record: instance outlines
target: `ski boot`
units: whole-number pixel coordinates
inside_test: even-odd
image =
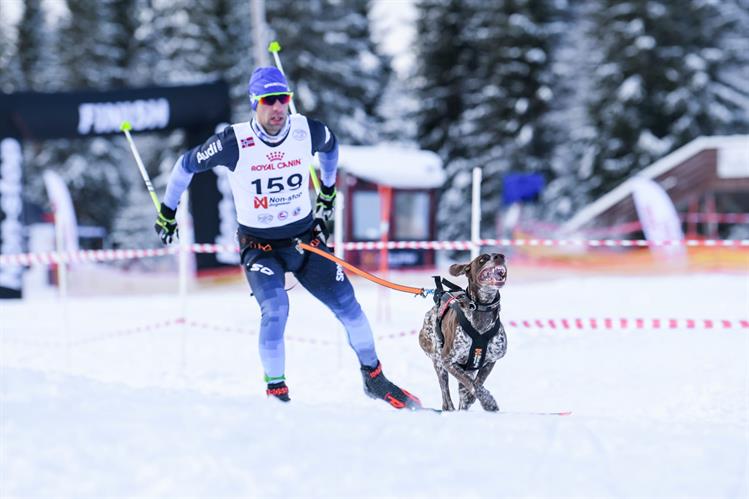
[[[383,373],[381,364],[379,361],[375,367],[361,366],[361,370],[364,386],[364,390],[365,394],[372,398],[384,400],[395,408],[400,409],[407,408],[413,410],[421,409],[422,405],[419,399],[405,390],[400,388],[386,378]]]
[[[267,397],[274,397],[279,400],[283,402],[290,402],[289,390],[284,380],[279,382],[268,383],[266,393]]]

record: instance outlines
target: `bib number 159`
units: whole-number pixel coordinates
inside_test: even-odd
[[[288,187],[289,190],[297,190],[302,186],[303,178],[302,174],[296,173],[286,177],[270,177],[266,179],[257,179],[250,182],[255,186],[256,194],[269,194],[278,193],[284,190]],[[265,186],[262,185],[265,180]]]

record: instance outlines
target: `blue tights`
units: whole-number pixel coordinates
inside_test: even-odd
[[[283,377],[285,369],[284,333],[289,310],[288,295],[284,288],[286,271],[292,272],[302,286],[331,310],[346,329],[349,344],[356,354],[361,364],[372,367],[378,363],[372,332],[369,323],[356,298],[351,283],[337,264],[316,254],[309,254],[304,265],[304,256],[293,247],[277,249],[270,253],[255,249],[247,251],[243,257],[244,270],[251,289],[260,305],[261,317],[259,340],[259,351],[266,377]]]

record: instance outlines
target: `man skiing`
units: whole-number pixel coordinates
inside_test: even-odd
[[[373,336],[369,323],[356,298],[351,284],[339,266],[321,256],[297,250],[296,243],[301,241],[328,251],[322,233],[318,231],[331,216],[336,195],[335,183],[338,158],[338,147],[335,135],[322,123],[299,114],[289,114],[289,104],[293,95],[282,72],[273,67],[259,67],[252,74],[248,88],[251,106],[255,113],[250,122],[234,124],[208,139],[205,143],[186,152],[178,158],[172,171],[155,225],[156,232],[165,244],[170,244],[177,233],[175,215],[180,196],[187,187],[193,175],[220,166],[226,167],[236,209],[241,262],[250,287],[261,308],[259,350],[267,385],[267,395],[286,402],[290,400],[285,378],[284,332],[289,310],[288,296],[284,288],[284,272],[292,272],[302,286],[329,308],[345,327],[349,343],[360,361],[365,393],[371,397],[385,400],[394,407],[416,409],[421,407],[419,399],[389,381],[384,375],[376,353]],[[313,216],[309,192],[309,167],[316,152],[320,158],[322,187],[317,197]]]

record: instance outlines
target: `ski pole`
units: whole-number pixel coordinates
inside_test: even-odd
[[[276,66],[281,72],[286,77],[286,75],[281,62],[280,57],[278,53],[281,49],[279,42],[274,40],[269,45],[268,49],[273,55]],[[290,104],[290,108],[293,114],[297,114],[296,108],[292,97]]]
[[[281,49],[279,42],[274,40],[269,45],[268,49],[273,55],[276,66],[283,75],[286,76],[278,53]],[[309,165],[309,169],[316,194],[319,194],[321,190],[320,184],[313,165]],[[297,114],[296,108],[292,97],[290,101],[290,109],[293,114]]]
[[[120,128],[124,132],[137,165],[148,190],[157,212],[160,212],[160,203],[157,195],[134,142],[131,136],[130,131],[132,128],[130,121],[123,121]]]
[[[413,294],[416,296],[426,297],[434,291],[422,288],[418,288],[397,284],[386,280],[362,270],[347,262],[318,248],[303,242],[299,241],[298,246],[306,251],[314,253],[338,264],[354,273],[375,283],[394,290]]]

